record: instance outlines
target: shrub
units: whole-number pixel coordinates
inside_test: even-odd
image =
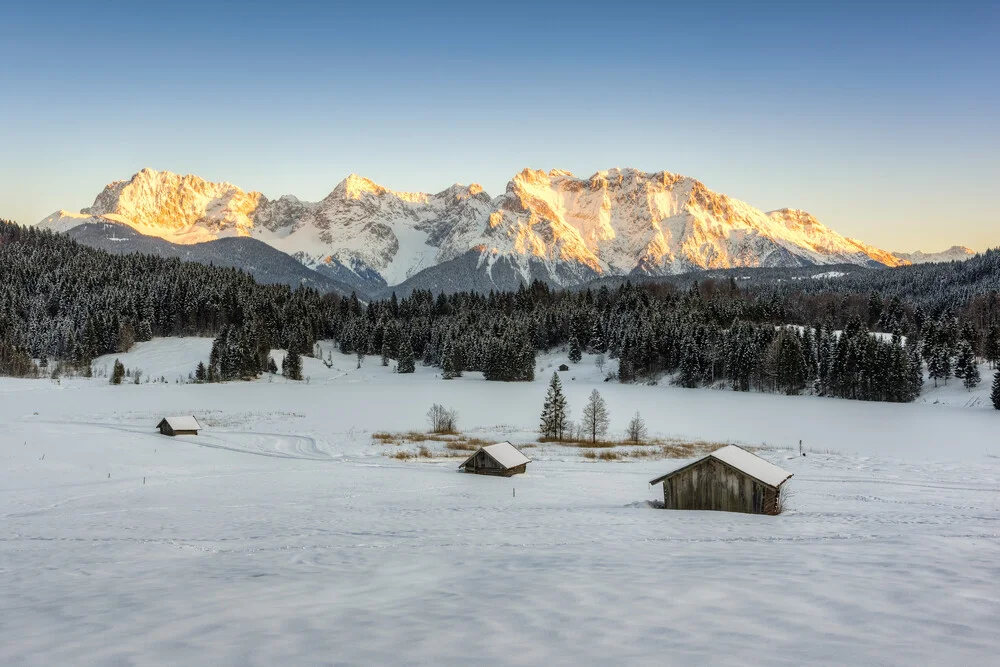
[[[446,434],[455,433],[457,429],[457,413],[455,410],[446,408],[439,404],[433,404],[427,414],[427,418],[430,425],[432,433],[444,433]]]

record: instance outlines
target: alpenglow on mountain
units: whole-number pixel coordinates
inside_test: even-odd
[[[523,170],[510,181],[504,194],[492,198],[477,185],[456,185],[436,194],[396,192],[354,174],[348,177],[320,202],[306,202],[289,195],[272,200],[257,192],[248,192],[228,183],[212,183],[195,176],[145,169],[128,180],[110,183],[80,215],[60,210],[39,224],[61,232],[86,223],[115,222],[176,244],[189,244],[234,236],[253,237],[338,280],[369,290],[398,285],[438,288],[508,288],[537,278],[564,287],[608,275],[666,275],[706,268],[753,267],[786,267],[848,263],[892,266],[909,263],[888,252],[839,235],[802,210],[783,209],[767,213],[709,189],[695,179],[665,172],[647,173],[632,169],[611,169],[582,180],[565,171]]]

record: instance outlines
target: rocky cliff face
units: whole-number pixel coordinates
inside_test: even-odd
[[[348,177],[320,202],[305,202],[288,195],[272,200],[256,192],[246,192],[231,184],[146,169],[127,180],[110,183],[89,208],[76,215],[60,211],[40,223],[62,232],[84,222],[111,220],[174,243],[194,243],[230,236],[254,237],[294,257],[307,266],[367,286],[396,285],[434,267],[460,259],[463,270],[483,273],[474,283],[488,283],[494,266],[501,266],[505,285],[516,276],[524,280],[539,278],[558,285],[576,284],[602,275],[650,274],[663,275],[703,268],[800,266],[847,263],[896,266],[909,260],[837,234],[803,211],[784,209],[768,213],[710,190],[697,180],[667,172],[647,173],[632,169],[611,169],[580,179],[565,171],[523,170],[510,181],[504,194],[493,199],[477,185],[455,185],[437,194],[396,192],[355,174]]]

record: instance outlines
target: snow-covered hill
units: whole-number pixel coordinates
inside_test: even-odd
[[[978,254],[975,251],[967,247],[957,245],[943,251],[937,252],[925,253],[921,251],[917,251],[912,253],[892,253],[899,259],[912,264],[933,263],[940,262],[963,261]]]
[[[477,185],[455,185],[437,194],[396,192],[357,175],[350,175],[319,203],[304,202],[290,195],[271,200],[257,192],[246,192],[233,185],[145,169],[128,180],[110,183],[89,208],[76,215],[60,210],[39,224],[61,232],[87,222],[108,220],[126,224],[144,234],[185,245],[228,236],[254,237],[331,276],[370,287],[399,284],[428,270],[456,260],[491,282],[494,266],[501,265],[505,281],[540,279],[559,285],[572,285],[604,275],[663,275],[703,268],[850,264],[895,266],[907,262],[892,254],[835,233],[807,213],[786,208],[768,213],[713,191],[694,179],[665,172],[651,174],[632,169],[611,169],[582,180],[565,171],[523,170],[510,181],[504,194],[493,199]]]

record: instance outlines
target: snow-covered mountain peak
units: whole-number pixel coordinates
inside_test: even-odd
[[[916,264],[938,262],[962,261],[978,254],[973,250],[965,246],[957,245],[940,252],[933,252],[927,253],[920,251],[909,253],[894,253],[895,256],[910,263]]]
[[[388,196],[408,203],[425,203],[430,195],[420,192],[405,192],[395,191],[376,183],[370,179],[356,174],[351,174],[337,185],[331,193],[328,198],[338,198],[346,200],[358,200],[367,196],[382,197]]]
[[[60,212],[46,218],[41,226],[62,230],[90,221],[115,221],[176,243],[190,243],[228,236],[252,236],[292,256],[308,266],[334,273],[337,278],[369,286],[394,285],[441,263],[469,256],[466,266],[490,275],[498,261],[525,280],[539,278],[567,286],[602,275],[623,275],[635,272],[656,275],[706,268],[848,263],[898,265],[910,260],[837,234],[804,210],[782,209],[765,213],[741,201],[713,191],[696,179],[665,171],[650,173],[632,168],[612,168],[580,179],[567,170],[524,169],[513,176],[503,195],[493,199],[477,184],[455,184],[435,194],[395,191],[354,173],[340,182],[326,198],[312,204],[288,194],[271,201],[258,192],[247,192],[230,183],[212,183],[198,177],[144,169],[127,180],[110,183],[80,215]]]
[[[128,224],[144,234],[165,238],[178,243],[194,243],[224,236],[248,236],[253,226],[252,217],[262,197],[259,192],[246,192],[228,182],[212,183],[194,175],[182,175],[145,168],[126,180],[112,182],[97,196],[92,206],[81,210],[82,214]]]

